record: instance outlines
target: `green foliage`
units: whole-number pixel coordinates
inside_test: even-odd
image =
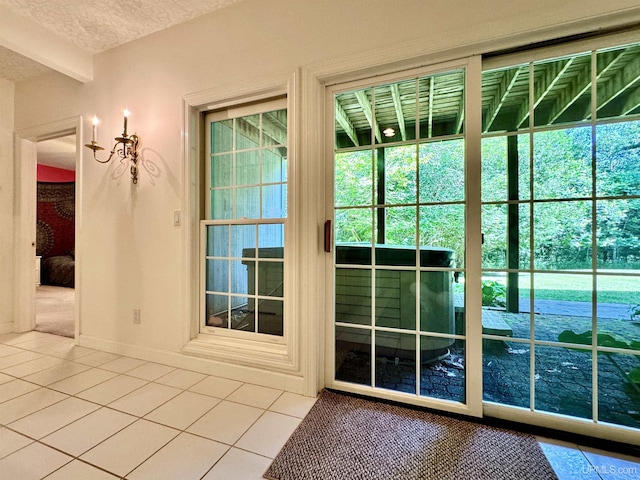
[[[384,147],[385,177],[384,205],[378,203],[377,171],[379,167],[380,152],[370,150],[354,151],[336,154],[335,162],[336,242],[377,242],[377,214],[379,209],[384,206],[385,222],[385,243],[390,245],[435,246],[453,249],[459,266],[464,263],[465,207],[461,204],[415,206],[418,200],[418,188],[420,192],[420,203],[427,203],[465,201],[464,164],[464,142],[460,139],[446,141],[421,144],[417,150],[415,146],[402,146]]]
[[[640,368],[634,368],[628,375],[628,377],[629,381],[635,384],[640,384]]]
[[[535,298],[543,300],[554,300],[578,302],[592,302],[593,278],[589,275],[582,275],[553,273],[551,274],[537,274],[535,278]],[[640,293],[636,282],[630,282],[629,277],[614,275],[605,275],[598,277],[598,303],[614,303],[631,305],[640,303]],[[521,274],[519,278],[519,298],[529,298],[531,291],[531,275]]]
[[[564,343],[584,345],[592,345],[593,339],[593,333],[591,330],[578,334],[570,330],[565,330],[558,335],[558,341]],[[629,343],[618,340],[608,334],[597,334],[597,345],[601,347],[609,347],[613,348],[638,350],[640,347],[640,342],[633,341]],[[637,390],[640,383],[640,367],[635,367],[628,373],[623,371],[617,363],[614,356],[606,352],[610,359],[621,375],[625,377]],[[636,358],[640,359],[640,355],[636,355]]]
[[[482,281],[482,306],[495,306],[504,307],[506,304],[505,297],[506,299],[506,286],[496,281],[490,280]]]
[[[581,334],[577,334],[570,330],[565,330],[559,334],[558,341],[565,343],[588,345],[592,345],[593,335],[591,330],[585,332]],[[628,349],[629,345],[625,342],[617,340],[609,334],[598,334],[597,341],[598,346],[615,348]]]
[[[640,264],[640,200],[618,197],[640,193],[640,120],[598,126],[595,161],[592,166],[592,129],[583,126],[534,133],[532,150],[528,133],[517,135],[518,168],[519,230],[519,267],[540,269],[592,269],[594,216],[598,264],[598,268],[637,268]],[[465,215],[465,199],[465,147],[462,138],[407,146],[393,146],[338,153],[335,161],[336,238],[338,242],[377,242],[377,212],[384,207],[387,244],[438,246],[454,249],[459,267],[464,263]],[[483,205],[482,228],[485,238],[482,251],[484,268],[507,268],[507,207],[508,193],[507,170],[507,136],[499,136],[482,139],[482,201],[503,203]],[[385,205],[378,204],[378,169],[381,164],[381,148],[384,148],[385,174]],[[600,197],[596,202],[570,199],[590,197],[593,193]],[[532,200],[563,200],[528,203]],[[594,168],[596,173],[595,190],[592,175]],[[529,247],[533,235],[533,252]]]
[[[531,198],[529,171],[533,170],[533,198],[537,200],[579,198],[595,194],[601,197],[640,194],[640,122],[634,121],[597,126],[597,147],[595,161],[596,191],[592,192],[592,163],[591,154],[592,136],[589,128],[579,127],[534,133],[533,157],[530,162],[529,135],[516,135],[518,151],[518,199],[526,201]],[[529,235],[533,232],[534,244],[533,257],[535,269],[591,269],[592,243],[592,203],[587,201],[533,203],[533,225],[530,224],[530,204],[524,203],[519,207],[520,267],[529,268]],[[598,264],[599,268],[637,268],[640,257],[640,200],[628,199],[603,199],[596,202],[596,225]],[[503,202],[507,200],[507,137],[491,137],[482,140],[482,201]],[[505,268],[507,255],[507,206],[495,205],[483,205],[482,229],[486,239],[483,248],[483,268]]]

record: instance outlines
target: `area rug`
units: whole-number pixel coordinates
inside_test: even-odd
[[[529,435],[437,414],[364,399],[324,390],[309,413],[290,438],[264,475],[269,480],[327,480],[331,479],[350,480],[501,480],[558,479],[534,437]]]

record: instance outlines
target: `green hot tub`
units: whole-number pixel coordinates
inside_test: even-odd
[[[396,358],[415,358],[416,340],[416,297],[419,290],[419,330],[423,333],[455,334],[454,297],[453,293],[454,271],[415,271],[417,255],[419,255],[420,266],[426,268],[434,267],[455,268],[455,252],[451,249],[436,247],[422,247],[418,250],[411,246],[375,245],[375,254],[370,245],[354,244],[337,244],[336,249],[336,290],[335,313],[337,322],[371,325],[372,287],[372,269],[352,268],[348,266],[371,266],[374,253],[376,266],[375,273],[375,326],[405,330],[402,335],[376,330],[376,354]],[[422,362],[427,362],[446,354],[454,339],[421,335],[420,343]],[[414,267],[406,270],[388,267]],[[343,336],[342,340],[350,341]],[[353,340],[357,342],[357,335]]]

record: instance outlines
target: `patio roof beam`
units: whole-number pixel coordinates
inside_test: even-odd
[[[564,88],[554,102],[554,106],[549,116],[547,123],[552,124],[565,112],[586,92],[590,89],[591,83],[591,67],[589,62],[582,68],[577,76],[572,80],[570,85],[568,88]]]
[[[432,138],[433,116],[434,91],[435,83],[435,77],[431,76],[429,80],[429,96],[428,119],[428,138]]]
[[[529,95],[523,98],[518,111],[517,119],[515,125],[515,129],[521,128],[523,124],[529,117]]]
[[[490,102],[489,108],[487,112],[486,120],[484,130],[485,134],[489,130],[492,125],[514,86],[523,67],[520,67],[515,70],[508,70],[504,71],[500,84],[496,90]]]
[[[538,68],[542,68],[543,72],[540,79],[534,83],[534,100],[533,109],[535,109],[546,97],[553,89],[564,74],[574,61],[575,57],[571,57],[562,64],[559,62],[553,62],[543,67],[542,65],[538,65]],[[519,127],[526,121],[529,115],[529,109],[528,107],[523,117],[518,120],[516,126]]]
[[[640,79],[640,55],[633,55],[629,62],[606,81],[598,85],[597,98],[597,107],[598,111],[610,103],[621,95],[636,87],[637,83]]]
[[[399,86],[397,83],[391,85],[391,91],[394,107],[400,130],[401,134],[402,141],[406,141],[407,138],[406,133],[406,127],[404,117],[404,113],[401,100]]]
[[[548,124],[553,123],[587,91],[591,88],[591,66],[589,63],[572,82],[570,90],[563,90],[560,97],[556,102],[554,109],[549,118]],[[597,60],[601,68],[596,77],[596,82],[600,79],[618,63],[623,56],[624,50],[613,52],[608,52],[606,59],[601,53]],[[590,107],[586,115],[585,120],[590,117]]]
[[[251,117],[245,117],[244,119],[248,125],[256,129],[255,135],[259,136],[260,126],[262,129],[263,135],[264,135],[270,138],[277,144],[286,144],[287,140],[286,127],[274,120],[268,119],[263,114],[262,119],[262,125]],[[241,129],[242,124],[240,126]]]
[[[365,116],[373,132],[378,143],[382,143],[380,130],[378,126],[377,121],[374,119],[372,107],[368,97],[365,91],[361,90],[355,92],[356,99],[360,105]]]
[[[630,93],[623,106],[621,113],[621,115],[628,115],[639,107],[640,107],[640,86],[638,86]]]
[[[464,96],[460,101],[458,108],[458,112],[456,117],[457,119],[455,130],[455,134],[460,134],[464,121],[465,114],[464,107]]]
[[[352,123],[349,119],[344,109],[338,100],[336,100],[335,105],[335,110],[336,120],[354,144],[355,147],[360,146],[357,135],[356,130]]]

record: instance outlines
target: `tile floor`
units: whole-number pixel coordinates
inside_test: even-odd
[[[244,480],[259,479],[316,400],[276,390],[76,346],[71,339],[37,332],[0,335],[0,480],[48,479],[52,480],[163,479]],[[640,459],[625,457],[539,437],[540,444],[561,479],[640,479]]]

